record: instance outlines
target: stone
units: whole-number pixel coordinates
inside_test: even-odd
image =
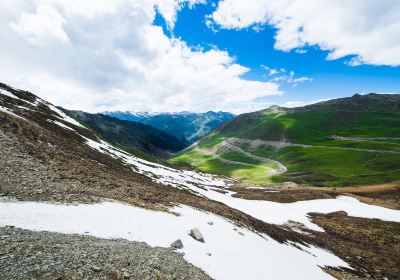
[[[209,225],[213,225],[214,223],[211,221],[208,222]]]
[[[198,228],[194,228],[193,230],[192,228],[189,234],[191,237],[198,241],[203,243],[205,242],[203,237],[201,233]]]
[[[101,271],[101,268],[98,266],[92,266],[91,269],[92,271],[97,272]]]
[[[181,240],[179,239],[175,241],[171,244],[171,246],[172,248],[177,249],[181,249],[183,248],[183,244]]]

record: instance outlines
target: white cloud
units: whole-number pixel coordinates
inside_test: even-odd
[[[299,84],[305,82],[311,82],[313,79],[309,77],[295,77],[295,74],[296,75],[294,71],[289,71],[289,74],[286,74],[287,70],[283,68],[277,69],[271,68],[267,66],[263,65],[262,67],[266,70],[268,71],[268,76],[272,77],[272,82],[280,83],[284,83],[291,84],[293,88],[294,87],[295,87]]]
[[[299,54],[303,54],[307,53],[307,50],[305,49],[295,49],[295,52]]]
[[[268,73],[269,76],[273,76],[277,74],[283,72],[281,71],[285,71],[285,69],[281,68],[283,69],[276,69],[268,67],[269,66],[262,65],[261,67],[269,72]]]
[[[50,6],[40,5],[37,9],[36,13],[32,14],[22,12],[17,22],[15,23],[11,23],[11,27],[18,33],[22,36],[26,38],[31,44],[38,45],[46,43],[46,41],[51,40],[56,40],[60,41],[64,43],[69,41],[68,35],[65,32],[62,25],[65,21],[63,17],[59,13]]]
[[[20,1],[0,1],[0,60],[2,64],[0,71],[0,81],[29,90],[54,103],[69,108],[90,111],[119,110],[144,111],[176,111],[237,110],[239,104],[252,104],[263,96],[281,94],[278,84],[273,82],[247,81],[241,77],[250,69],[236,63],[234,58],[226,52],[217,49],[205,50],[190,47],[179,39],[166,37],[161,27],[153,25],[156,4],[160,7],[162,0],[84,0],[20,0]],[[164,1],[162,12],[167,21],[174,21],[176,13],[183,1]],[[191,0],[186,3],[191,6],[201,1]],[[168,8],[168,3],[175,8],[175,13]]]
[[[282,0],[278,1],[270,0],[221,0],[213,14],[207,17],[208,25],[212,21],[215,25],[229,29],[238,29],[251,27],[264,24],[268,24],[276,27],[275,48],[284,51],[288,51],[312,45],[318,45],[321,49],[329,51],[328,59],[332,60],[351,55],[357,56],[348,63],[352,65],[366,64],[400,66],[400,1],[396,0],[338,0],[334,1],[328,0]]]
[[[178,12],[186,5],[188,5],[191,9],[194,5],[198,4],[202,4],[206,3],[206,0],[153,0],[155,1],[155,5],[160,14],[161,14],[167,23],[168,26],[171,31],[174,27],[176,20],[177,12]]]
[[[309,105],[321,102],[327,101],[330,99],[317,99],[319,100],[305,101],[288,101],[282,104],[281,106],[289,108],[300,107]]]
[[[271,76],[277,74],[278,72],[278,70],[274,69],[270,69],[269,72],[270,77]]]

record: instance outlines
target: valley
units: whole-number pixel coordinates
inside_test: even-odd
[[[399,184],[388,179],[386,186],[333,188],[334,184],[322,187],[284,180],[293,169],[293,164],[274,150],[294,148],[329,153],[358,153],[397,157],[395,150],[342,146],[336,149],[329,146],[317,147],[282,146],[285,142],[270,139],[280,143],[279,149],[259,140],[219,136],[229,122],[169,160],[172,165],[148,160],[122,148],[125,144],[113,144],[93,125],[56,107],[31,93],[1,84],[0,101],[0,142],[2,167],[0,171],[0,218],[1,238],[0,277],[24,279],[29,275],[42,275],[50,279],[58,272],[64,280],[69,278],[71,269],[77,269],[82,277],[128,279],[148,275],[163,275],[168,279],[244,279],[251,272],[253,279],[308,277],[314,279],[326,279],[350,277],[354,279],[379,278],[395,279],[398,274],[398,261],[400,254],[396,241],[399,237],[400,212],[399,208]],[[69,248],[78,244],[85,244],[79,253],[79,260],[83,254],[89,256],[80,263],[70,264],[66,258],[75,254]],[[27,258],[23,255],[31,251],[35,239],[40,243],[34,252],[41,252],[46,258]],[[195,239],[191,233],[196,228],[201,234],[204,242]],[[50,250],[57,242],[65,257],[59,257],[59,250]],[[390,254],[383,254],[378,248],[390,248]],[[142,251],[143,260],[138,263],[137,251]],[[207,173],[187,168],[188,163]],[[183,247],[171,247],[178,239]],[[181,267],[177,272],[170,265]],[[361,234],[353,236],[355,228]],[[114,252],[110,247],[121,248]],[[398,175],[393,169],[393,179]]]
[[[118,119],[136,122],[152,126],[153,127],[176,137],[187,145],[189,145],[195,142],[227,121],[231,120],[234,116],[233,114],[226,112],[213,112],[211,111],[204,113],[181,112],[175,113],[151,113],[141,112],[137,113],[125,112],[104,112],[104,114]]]
[[[195,147],[189,147],[175,156],[169,163],[180,165],[190,165],[205,172],[218,173],[249,183],[259,184],[278,183],[289,181],[301,184],[309,184],[318,186],[339,187],[351,185],[376,184],[400,180],[400,125],[399,114],[400,99],[398,95],[384,95],[370,94],[362,96],[361,95],[319,103],[304,107],[289,109],[274,106],[265,110],[241,115],[223,125],[200,140]],[[277,166],[281,165],[274,174],[265,170],[265,160],[273,160]],[[221,159],[234,159],[235,164],[221,164]],[[288,170],[284,172],[279,172],[283,166]]]

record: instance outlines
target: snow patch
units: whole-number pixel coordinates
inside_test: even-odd
[[[104,238],[121,238],[133,241],[142,241],[152,246],[169,247],[176,239],[181,239],[184,247],[178,251],[185,253],[184,258],[189,262],[203,270],[215,279],[334,279],[319,268],[325,266],[348,266],[341,259],[326,251],[315,247],[303,247],[304,251],[290,245],[281,244],[264,235],[260,235],[244,228],[235,229],[235,225],[223,218],[214,214],[197,210],[183,205],[170,209],[178,215],[162,212],[158,212],[114,202],[107,202],[91,205],[62,205],[34,202],[0,202],[0,226],[12,225],[20,228],[39,231],[49,231],[70,234],[84,234]],[[204,237],[205,243],[198,242],[188,235],[191,228],[198,228]]]
[[[32,112],[36,111],[29,108],[23,106],[17,105],[19,106],[15,106],[21,109],[29,111],[34,111]]]
[[[21,99],[10,92],[6,91],[2,89],[0,89],[0,94],[4,95],[8,97],[16,99]]]
[[[59,126],[70,130],[75,131],[73,128],[69,127],[66,125],[58,121],[49,120],[47,121],[55,124]]]
[[[233,197],[234,192],[225,189],[231,182],[211,175],[190,171],[181,171],[158,164],[153,163],[137,158],[115,148],[109,144],[103,141],[101,143],[85,138],[89,146],[101,152],[120,159],[131,166],[134,171],[152,178],[156,182],[167,185],[190,191],[196,194],[224,204],[230,207],[238,210],[264,222],[274,224],[281,225],[286,224],[290,221],[301,223],[307,228],[318,231],[324,230],[310,221],[308,213],[312,212],[323,213],[330,213],[338,211],[345,211],[351,216],[365,218],[374,218],[389,221],[400,222],[400,211],[367,204],[359,202],[357,199],[341,196],[335,199],[323,199],[307,201],[300,201],[292,203],[283,203],[261,200],[247,200],[240,198]],[[223,189],[225,194],[217,191]]]
[[[5,90],[0,89],[0,94],[10,97],[14,99],[16,99],[24,102],[36,107],[37,105],[37,101],[34,103],[28,101],[20,98],[10,92],[9,92]]]
[[[132,167],[133,170],[149,177],[154,181],[162,184],[188,190],[194,193],[198,194],[197,189],[208,187],[226,187],[228,183],[224,180],[212,175],[189,171],[183,171],[175,169],[141,159],[126,153],[118,149],[103,141],[97,142],[85,137],[87,145],[101,152],[121,160]]]
[[[0,112],[3,112],[9,114],[13,116],[21,119],[26,120],[26,119],[14,113],[11,109],[1,106],[0,107]]]
[[[74,125],[79,127],[86,128],[85,126],[84,126],[74,119],[70,117],[62,111],[55,107],[54,105],[47,103],[46,105],[53,111],[57,113],[60,117],[57,116],[55,117],[60,118],[66,122],[68,122]]]

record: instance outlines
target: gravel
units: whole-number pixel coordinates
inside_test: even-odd
[[[39,160],[28,154],[26,150],[15,137],[6,134],[0,130],[0,160],[1,164],[0,173],[0,196],[8,196],[13,197],[19,200],[40,200],[73,203],[89,203],[98,202],[100,199],[90,196],[86,196],[78,191],[86,187],[78,180],[70,178],[66,178],[59,172],[44,164]],[[71,190],[76,190],[78,193],[71,193]]]
[[[29,231],[11,227],[1,227],[0,232],[0,279],[18,280],[31,279],[80,279],[167,279],[211,279],[204,272],[185,261],[182,254],[168,248],[151,247],[144,243],[121,240],[115,240],[101,239],[88,236]]]

